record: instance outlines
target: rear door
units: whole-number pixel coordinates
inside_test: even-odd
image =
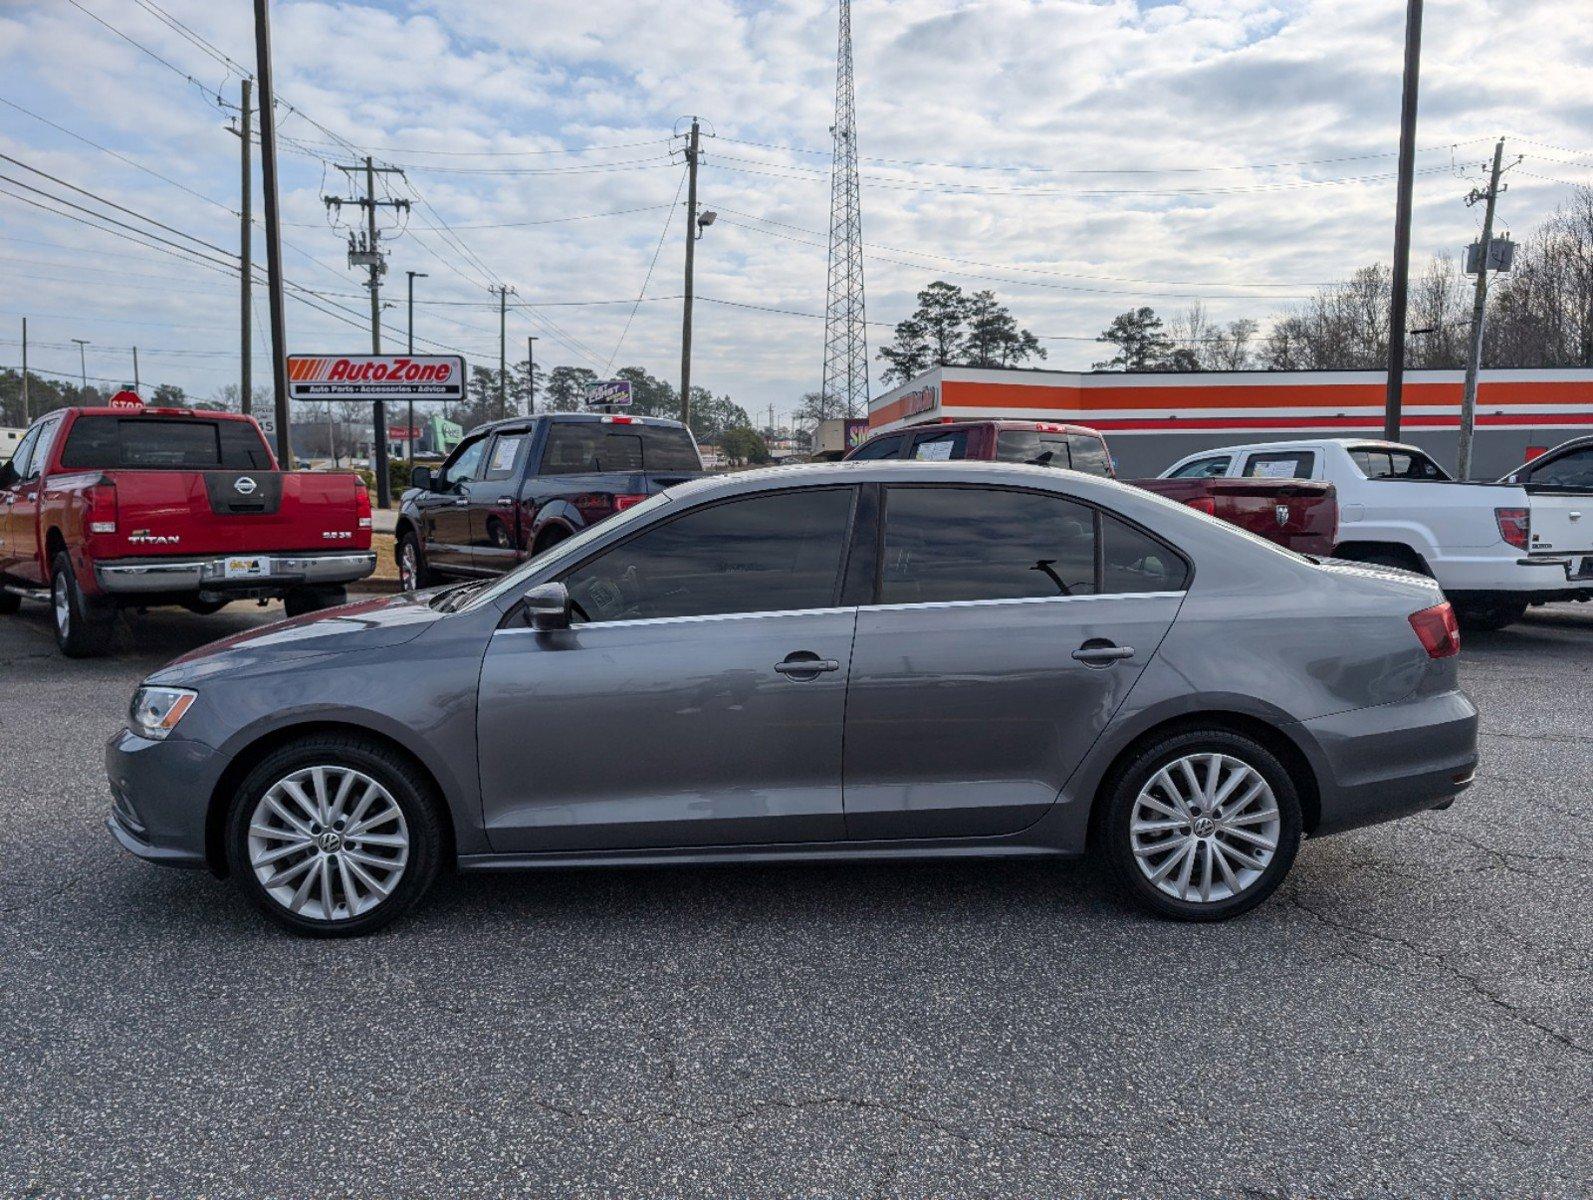
[[[885,488],[881,563],[875,603],[860,608],[847,704],[844,781],[848,837],[859,840],[993,836],[1022,830],[1051,807],[1064,783],[1112,717],[1165,635],[1182,600],[1189,568],[1173,550],[1119,518],[1056,494],[1007,488],[906,484]]]
[[[470,483],[468,491],[469,533],[472,565],[482,572],[500,573],[512,567],[518,559],[521,546],[518,495],[533,437],[531,428],[500,430],[491,439],[480,472],[480,478]]]

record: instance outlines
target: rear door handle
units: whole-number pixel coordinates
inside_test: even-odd
[[[508,496],[500,496],[496,502],[498,507],[508,508],[513,506],[513,498]]]
[[[821,658],[812,652],[802,651],[792,653],[783,661],[774,666],[774,670],[794,680],[807,680],[815,678],[820,674],[840,670],[840,664],[837,660]]]
[[[1072,658],[1087,665],[1094,666],[1108,666],[1115,662],[1132,658],[1135,652],[1133,648],[1118,646],[1104,639],[1091,639],[1072,652]]]
[[[460,496],[453,501],[454,506],[464,506],[468,505],[470,501],[468,496]]]

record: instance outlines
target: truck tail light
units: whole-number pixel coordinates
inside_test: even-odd
[[[613,505],[616,513],[621,512],[640,503],[649,497],[645,494],[618,494],[613,497]]]
[[[356,485],[356,502],[357,528],[367,530],[372,529],[372,509],[369,490],[361,479]]]
[[[1186,506],[1211,516],[1216,516],[1216,506],[1213,496],[1197,496],[1185,502]]]
[[[1408,620],[1430,658],[1439,659],[1458,654],[1460,647],[1460,634],[1457,620],[1451,604],[1447,601],[1411,614]]]
[[[625,425],[635,423],[635,418],[619,415],[604,415],[599,423]]]
[[[1505,542],[1514,547],[1524,551],[1528,549],[1530,537],[1530,510],[1526,508],[1495,508],[1495,514],[1500,535]]]
[[[85,496],[87,505],[87,530],[89,534],[116,534],[118,526],[118,504],[116,487],[110,480],[102,479],[88,488]]]

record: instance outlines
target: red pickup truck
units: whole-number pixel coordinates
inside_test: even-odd
[[[57,641],[63,653],[77,658],[104,650],[116,608],[176,604],[207,614],[236,599],[282,597],[290,616],[343,602],[345,585],[372,572],[370,496],[355,474],[282,472],[254,420],[237,414],[131,406],[57,409],[33,423],[0,471],[0,613],[15,612],[24,596],[51,602]]]
[[[900,458],[924,461],[967,460],[1015,462],[1069,469],[1116,479],[1108,444],[1098,431],[1081,425],[1037,421],[993,419],[968,421],[949,420],[882,432],[845,454],[846,460]],[[1338,519],[1336,493],[1332,484],[1307,480],[1272,478],[1218,479],[1192,478],[1125,480],[1127,484],[1155,492],[1229,522],[1287,548],[1320,557],[1330,555],[1336,542]]]

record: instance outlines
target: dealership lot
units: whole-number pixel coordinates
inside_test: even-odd
[[[1593,1169],[1584,1118],[1593,1094],[1593,1043],[1587,1012],[1593,890],[1593,605],[1544,608],[1505,632],[1467,638],[1461,677],[1483,714],[1479,783],[1451,810],[1309,844],[1277,897],[1249,917],[1209,928],[1156,922],[1114,900],[1094,866],[1011,863],[561,873],[451,879],[387,935],[343,944],[293,940],[259,920],[234,888],[132,861],[109,840],[100,752],[140,677],[171,656],[281,611],[154,612],[120,635],[115,657],[73,663],[57,655],[41,605],[0,621],[0,670],[9,694],[0,736],[0,1098],[0,1176],[5,1194],[255,1194],[966,1195],[983,1194],[1582,1195]]]

